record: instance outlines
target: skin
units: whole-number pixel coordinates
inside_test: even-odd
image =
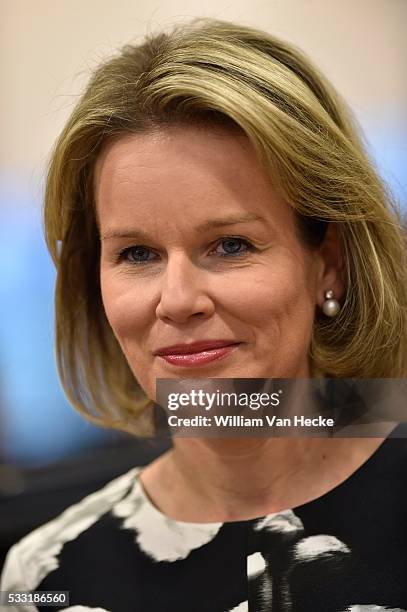
[[[101,241],[100,269],[102,297],[107,318],[137,380],[149,397],[155,398],[155,378],[222,377],[301,378],[310,376],[308,353],[315,311],[323,305],[325,290],[332,289],[337,300],[343,295],[341,247],[334,226],[329,226],[326,240],[319,250],[310,251],[302,243],[296,230],[294,212],[275,190],[262,169],[247,136],[218,129],[180,126],[148,134],[122,135],[105,146],[97,161],[95,175],[95,198]],[[174,438],[174,448],[144,469],[140,477],[147,494],[160,511],[178,520],[197,522],[241,520],[270,513],[319,496],[346,478],[371,455],[383,439],[221,439]],[[191,369],[170,364],[152,353],[160,347],[206,339],[225,339],[242,343],[225,358]],[[199,227],[210,221],[250,215],[259,219],[204,229]],[[143,236],[128,235],[141,230]]]

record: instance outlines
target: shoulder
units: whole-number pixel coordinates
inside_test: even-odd
[[[142,467],[134,467],[129,471],[114,479],[98,490],[90,494],[65,510],[54,519],[36,529],[24,537],[9,550],[2,573],[0,584],[0,590],[26,590],[35,589],[45,575],[58,567],[57,557],[66,542],[72,541],[96,522],[104,514],[112,510],[113,506],[123,498],[133,485],[137,474],[141,471]]]

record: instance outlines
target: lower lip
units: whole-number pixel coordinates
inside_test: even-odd
[[[240,345],[237,344],[227,346],[195,353],[188,354],[160,355],[160,357],[169,363],[174,365],[192,367],[197,366],[224,358],[232,352]]]

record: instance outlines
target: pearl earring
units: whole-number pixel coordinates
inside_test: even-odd
[[[332,290],[327,290],[324,295],[326,299],[323,303],[322,308],[323,311],[326,316],[333,317],[337,315],[340,309],[340,305],[337,300],[333,299],[333,295],[334,295]]]

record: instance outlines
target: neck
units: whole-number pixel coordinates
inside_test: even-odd
[[[323,495],[346,479],[372,455],[395,425],[384,430],[382,437],[368,438],[245,438],[223,439],[174,438],[174,447],[143,471],[141,479],[152,501],[162,512],[175,519],[188,522],[218,522],[246,520],[297,506]]]

